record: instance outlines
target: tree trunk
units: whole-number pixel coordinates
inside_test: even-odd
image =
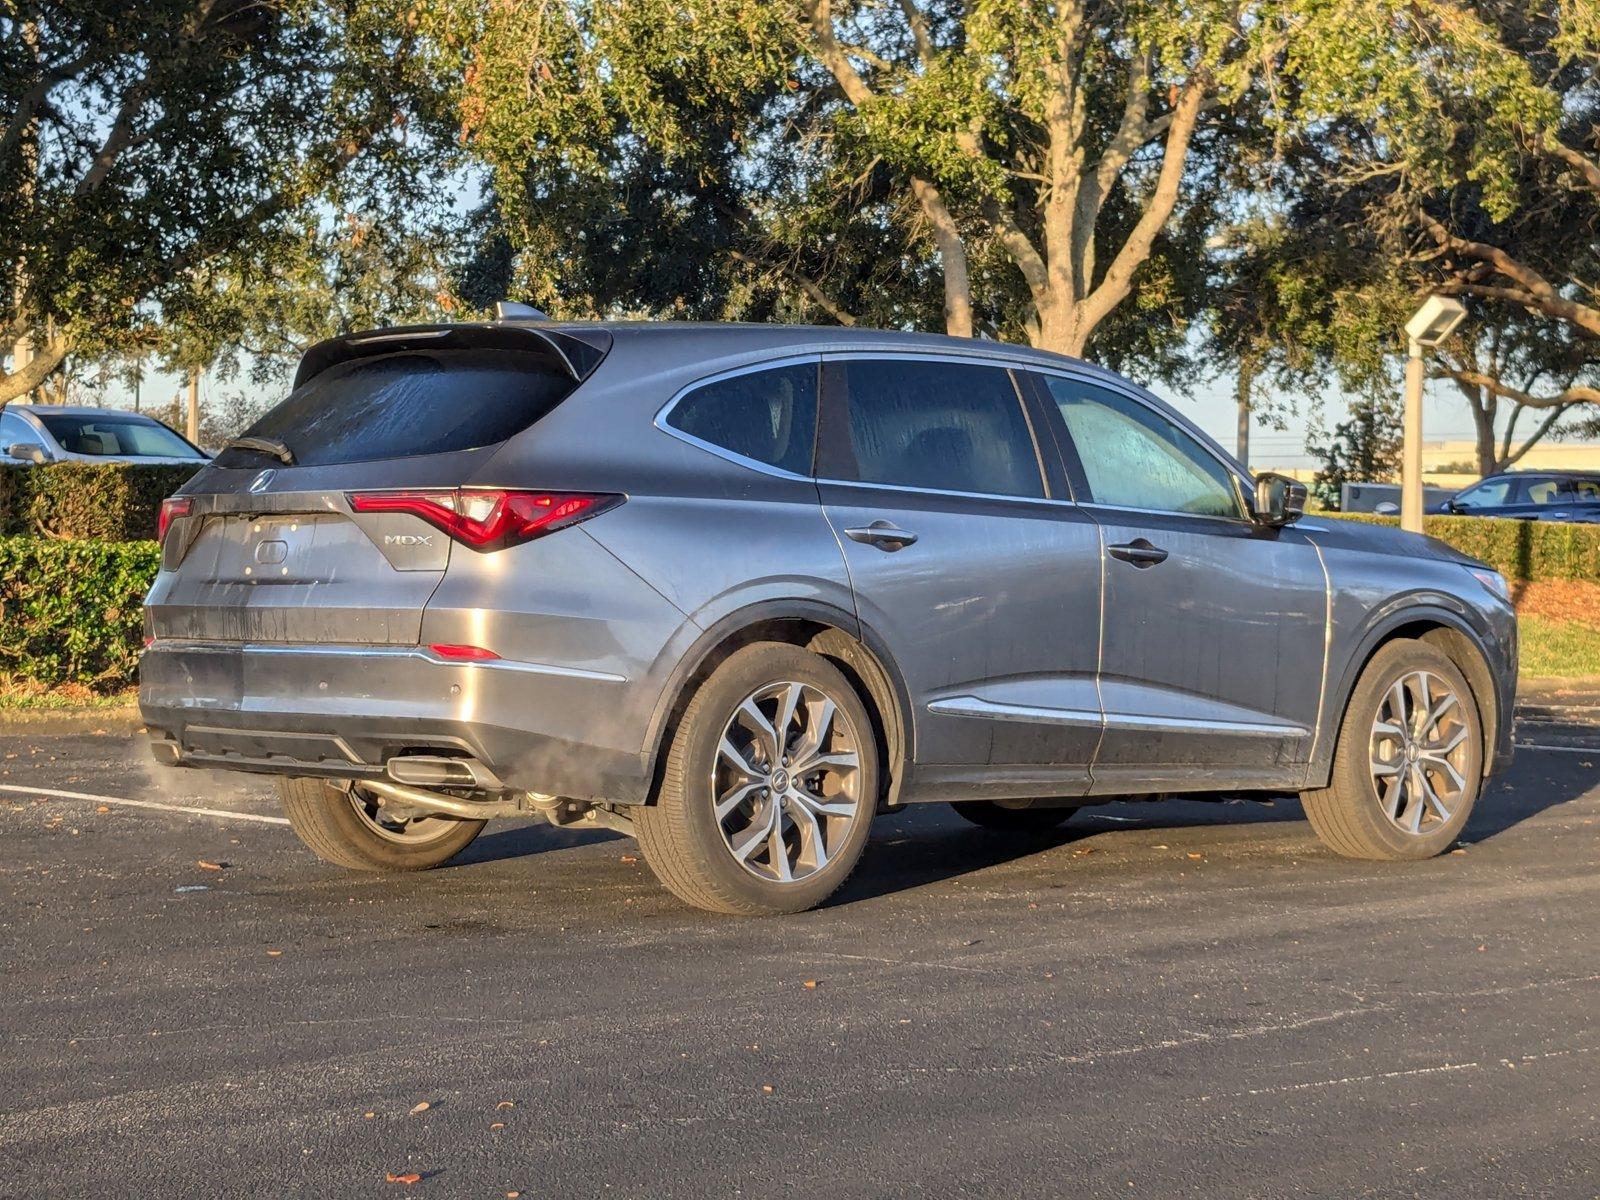
[[[1494,424],[1495,415],[1498,405],[1491,400],[1486,403],[1482,388],[1461,384],[1461,389],[1467,396],[1475,428],[1475,443],[1478,474],[1482,477],[1494,474],[1498,468],[1498,452]]]
[[[1236,456],[1240,464],[1248,468],[1250,461],[1250,442],[1252,407],[1251,400],[1255,370],[1253,365],[1247,362],[1240,362],[1236,386],[1237,417],[1236,436]]]
[[[940,255],[944,281],[944,311],[947,335],[971,338],[973,331],[970,279],[965,248],[955,221],[936,188],[924,179],[912,177],[912,190],[924,213],[928,217]]]

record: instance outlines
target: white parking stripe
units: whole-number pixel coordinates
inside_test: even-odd
[[[111,796],[38,787],[0,784],[0,791],[33,796],[45,796],[62,799],[89,801],[101,804],[118,805],[266,824],[289,825],[287,818],[199,807],[163,803]]]

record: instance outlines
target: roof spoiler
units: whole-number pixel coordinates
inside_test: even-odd
[[[518,351],[542,357],[578,384],[587,379],[608,353],[613,339],[603,330],[573,331],[532,324],[508,322],[489,324],[457,324],[395,327],[358,333],[326,340],[311,347],[302,357],[293,382],[295,390],[332,367],[356,359],[414,350],[437,349],[493,349]]]

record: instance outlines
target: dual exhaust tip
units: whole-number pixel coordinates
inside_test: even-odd
[[[386,760],[385,771],[389,778],[400,784],[424,788],[454,787],[487,790],[502,790],[506,786],[485,765],[472,758],[426,755],[401,755]]]

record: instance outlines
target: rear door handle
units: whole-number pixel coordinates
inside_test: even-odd
[[[1169,552],[1155,546],[1147,540],[1141,537],[1129,543],[1112,545],[1107,548],[1111,556],[1130,563],[1139,568],[1149,568],[1166,560]]]
[[[894,552],[914,543],[919,539],[917,534],[897,527],[885,520],[873,521],[869,526],[845,529],[846,536],[859,543],[867,544],[886,552]]]

